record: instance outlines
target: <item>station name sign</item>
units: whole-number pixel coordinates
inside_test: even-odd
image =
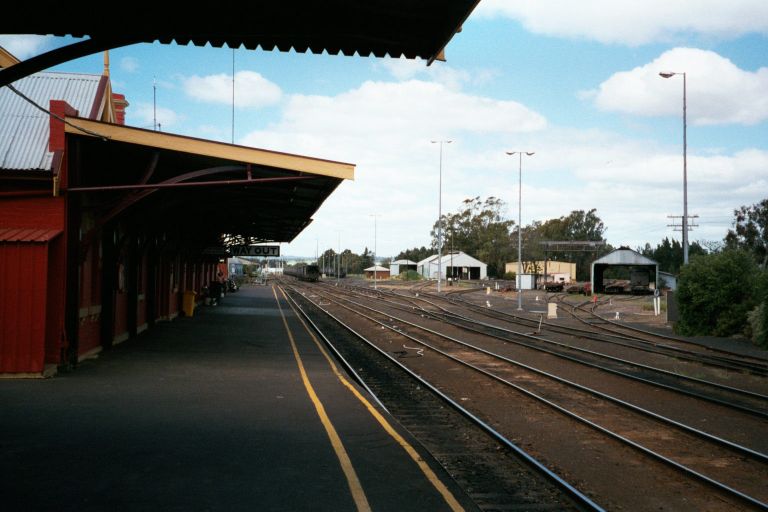
[[[242,257],[280,257],[280,246],[272,246],[274,245],[266,246],[257,246],[238,245],[230,247],[230,251],[233,256]]]

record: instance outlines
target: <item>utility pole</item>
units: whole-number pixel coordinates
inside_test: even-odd
[[[437,292],[441,293],[442,265],[442,161],[443,145],[444,143],[449,144],[453,141],[450,140],[442,140],[438,141],[431,141],[431,143],[440,143],[439,176],[439,205],[438,228],[438,271]]]

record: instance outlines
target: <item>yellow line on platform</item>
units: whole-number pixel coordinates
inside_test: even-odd
[[[452,493],[408,441],[399,434],[386,419],[346,378],[338,369],[335,363],[300,314],[296,313],[296,315],[331,367],[337,377],[353,394],[358,400],[362,402],[371,415],[375,418],[384,429],[407,453],[418,466],[425,476],[446,502],[452,511],[457,512],[465,510]],[[280,287],[281,294],[287,299],[284,289]],[[290,307],[295,310],[293,306],[289,301]]]
[[[305,369],[292,333],[282,309],[279,299],[273,285],[272,290],[276,300],[299,370],[305,388],[317,412],[330,440],[346,478],[358,511],[365,512],[371,511],[367,498],[351,461],[336,430],[327,414],[310,381]]]

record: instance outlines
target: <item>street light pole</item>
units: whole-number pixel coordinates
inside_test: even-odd
[[[377,218],[378,214],[370,214],[374,219],[374,251],[373,255],[374,279],[374,289],[377,290],[377,266],[376,262],[377,244]]]
[[[441,140],[437,141],[431,141],[431,143],[440,143],[439,178],[439,205],[438,228],[438,274],[437,289],[438,295],[441,291],[442,265],[441,266],[442,252],[442,178],[442,153],[443,143],[450,144],[452,140]]]
[[[339,285],[340,273],[340,257],[341,249],[340,238],[340,234],[339,232],[338,239],[338,243],[339,251],[337,255],[336,274],[337,280],[336,285],[338,286]]]
[[[451,222],[451,256],[450,260],[451,272],[451,282],[454,287],[455,285],[455,269],[453,264],[454,244],[454,231],[453,216]]]
[[[684,208],[682,222],[683,264],[687,266],[689,258],[688,231],[687,171],[687,87],[686,72],[660,72],[659,75],[664,78],[669,78],[675,75],[683,75],[683,155],[684,159],[683,178]]]
[[[518,215],[518,271],[516,276],[518,297],[518,311],[522,311],[522,252],[521,223],[522,188],[522,183],[521,179],[522,173],[522,155],[533,156],[536,152],[516,151],[506,152],[507,155],[519,154],[519,183],[518,190],[519,194],[518,203],[519,208]]]

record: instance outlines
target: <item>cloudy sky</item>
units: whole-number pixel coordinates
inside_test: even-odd
[[[374,246],[374,213],[377,217],[377,248],[379,256],[393,256],[400,250],[429,243],[429,231],[438,214],[439,145],[429,141],[452,140],[443,147],[442,212],[456,211],[464,198],[496,196],[507,202],[509,218],[518,219],[518,160],[504,151],[536,151],[522,161],[522,224],[567,215],[571,210],[595,208],[607,227],[608,243],[634,247],[682,234],[671,229],[669,215],[682,215],[682,76],[660,78],[659,71],[687,72],[689,215],[699,215],[690,240],[721,240],[731,225],[733,209],[768,198],[768,3],[763,0],[647,0],[643,2],[617,2],[609,0],[559,1],[483,0],[446,50],[447,62],[426,67],[425,62],[235,50],[235,143],[355,163],[356,180],[342,184],[316,214],[313,224],[282,252],[294,255],[314,255],[316,246],[349,248],[357,252]],[[159,45],[139,45],[111,51],[113,89],[128,96],[128,124],[151,129],[153,122],[153,82],[157,93],[157,116],[163,131],[230,142],[233,50]],[[0,38],[8,49],[23,58],[60,43],[48,38]],[[61,65],[58,70],[100,73],[101,55]]]

